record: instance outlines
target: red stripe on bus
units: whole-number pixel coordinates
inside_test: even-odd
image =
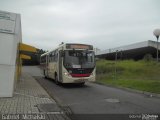
[[[91,75],[89,74],[71,74],[72,77],[89,77]]]

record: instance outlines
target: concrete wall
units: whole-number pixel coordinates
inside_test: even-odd
[[[18,64],[17,59],[19,57],[18,48],[20,42],[22,42],[21,26],[21,22],[20,15],[18,14],[1,11],[0,12],[0,97],[11,97],[13,96],[14,86],[15,86],[17,77],[16,78],[17,71],[16,69]]]

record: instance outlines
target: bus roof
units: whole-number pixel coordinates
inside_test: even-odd
[[[63,47],[64,46],[65,47],[66,45],[66,49],[86,49],[93,50],[93,45],[84,44],[76,43],[65,43],[61,44],[56,48],[52,50],[41,55],[42,56],[44,56],[55,50]]]
[[[50,53],[48,52],[45,53],[40,56],[44,56]]]

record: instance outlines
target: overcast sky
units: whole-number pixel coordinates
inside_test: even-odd
[[[121,46],[133,43],[138,42],[149,40],[157,40],[153,35],[153,30],[156,28],[160,28],[160,0],[0,0],[0,10],[11,12],[20,13],[21,17],[23,37],[23,42],[34,46],[40,48],[47,50],[53,49],[59,45],[62,41],[66,43],[82,43],[91,44],[98,48],[102,50]]]

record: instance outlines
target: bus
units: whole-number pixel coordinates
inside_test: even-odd
[[[78,83],[84,85],[86,81],[95,81],[96,70],[95,63],[95,55],[94,50],[92,45],[82,44],[62,43],[60,46],[55,49],[49,52],[47,52],[41,55],[40,59],[40,63],[42,70],[43,68],[43,73],[46,78],[50,78],[55,80],[56,84],[61,83]]]

